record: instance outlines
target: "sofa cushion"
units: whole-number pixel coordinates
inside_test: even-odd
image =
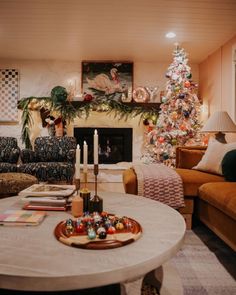
[[[227,144],[221,143],[213,138],[211,138],[209,142],[209,144],[205,153],[198,165],[194,166],[193,169],[204,171],[217,174],[222,175],[222,168],[221,166],[222,160],[224,156],[227,152],[231,150],[236,149],[236,142],[229,143]]]
[[[199,188],[199,198],[205,201],[218,209],[235,220],[236,220],[236,183],[223,182],[219,182],[217,183],[207,183],[203,185]]]
[[[232,151],[227,152],[224,157],[222,161],[222,172],[225,178],[225,180],[232,182],[235,182],[236,180],[236,150],[232,150]]]
[[[183,182],[184,191],[184,195],[187,196],[197,196],[198,194],[198,189],[202,184],[210,182],[225,182],[224,177],[217,175],[204,172],[190,169],[187,169],[177,168],[176,171],[181,177]]]

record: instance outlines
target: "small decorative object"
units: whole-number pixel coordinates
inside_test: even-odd
[[[149,94],[144,87],[137,87],[133,92],[133,98],[136,102],[140,102],[143,103],[148,101],[149,99]]]
[[[107,235],[106,231],[101,231],[103,232],[100,232],[98,236],[99,236],[99,239],[106,239]]]
[[[85,94],[84,97],[84,101],[91,101],[93,98],[94,97],[90,94]]]
[[[103,212],[100,213],[96,212],[90,214],[86,212],[81,216],[75,220],[69,219],[61,222],[56,226],[55,231],[55,235],[58,240],[68,246],[70,246],[87,249],[109,249],[124,246],[135,241],[141,236],[142,230],[140,224],[136,221],[130,218],[125,216],[121,217]]]
[[[73,222],[72,219],[67,219],[66,222],[66,231],[68,234],[72,234],[74,230]]]
[[[188,80],[184,82],[184,87],[188,88],[192,85],[191,84]]]
[[[97,182],[98,168],[98,164],[95,164],[94,167],[95,183],[95,194],[93,198],[89,201],[89,211],[90,213],[97,212],[101,213],[103,210],[103,202],[102,198],[100,198],[97,194]]]
[[[94,166],[95,184],[95,194],[93,198],[89,201],[89,211],[90,213],[97,212],[101,213],[103,210],[103,202],[102,198],[99,197],[97,193],[97,176],[99,171],[98,164],[98,136],[97,131],[95,128],[94,135]]]
[[[74,217],[77,217],[82,215],[83,213],[83,199],[78,195],[74,197],[72,201],[71,212]]]
[[[155,102],[156,100],[156,96],[158,88],[159,87],[145,87],[145,88],[149,94],[149,98],[150,102]]]
[[[96,238],[96,233],[94,229],[93,228],[89,228],[88,231],[88,237],[91,241],[92,240]]]
[[[89,210],[90,193],[90,192],[86,187],[80,190],[80,196],[83,200],[83,212],[88,212]]]
[[[113,234],[117,231],[116,230],[114,226],[110,226],[107,230],[107,233],[109,234]]]

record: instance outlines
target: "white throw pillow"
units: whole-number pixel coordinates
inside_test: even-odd
[[[222,169],[221,165],[224,155],[229,151],[236,149],[236,142],[234,142],[226,144],[221,143],[212,137],[209,141],[209,143],[206,151],[200,162],[195,166],[192,169],[203,171],[205,171],[211,173],[222,175]]]

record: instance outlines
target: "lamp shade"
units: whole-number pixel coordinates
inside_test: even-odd
[[[200,132],[205,133],[203,132],[210,133],[222,132],[225,133],[229,132],[231,133],[236,132],[236,126],[226,111],[217,111],[209,118]]]

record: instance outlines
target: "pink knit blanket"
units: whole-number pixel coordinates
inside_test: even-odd
[[[185,206],[184,202],[183,185],[182,180],[175,170],[163,164],[137,164],[132,166],[135,171],[137,176],[138,188],[138,195],[146,197],[155,200],[159,201],[172,207],[173,208],[177,209]]]

